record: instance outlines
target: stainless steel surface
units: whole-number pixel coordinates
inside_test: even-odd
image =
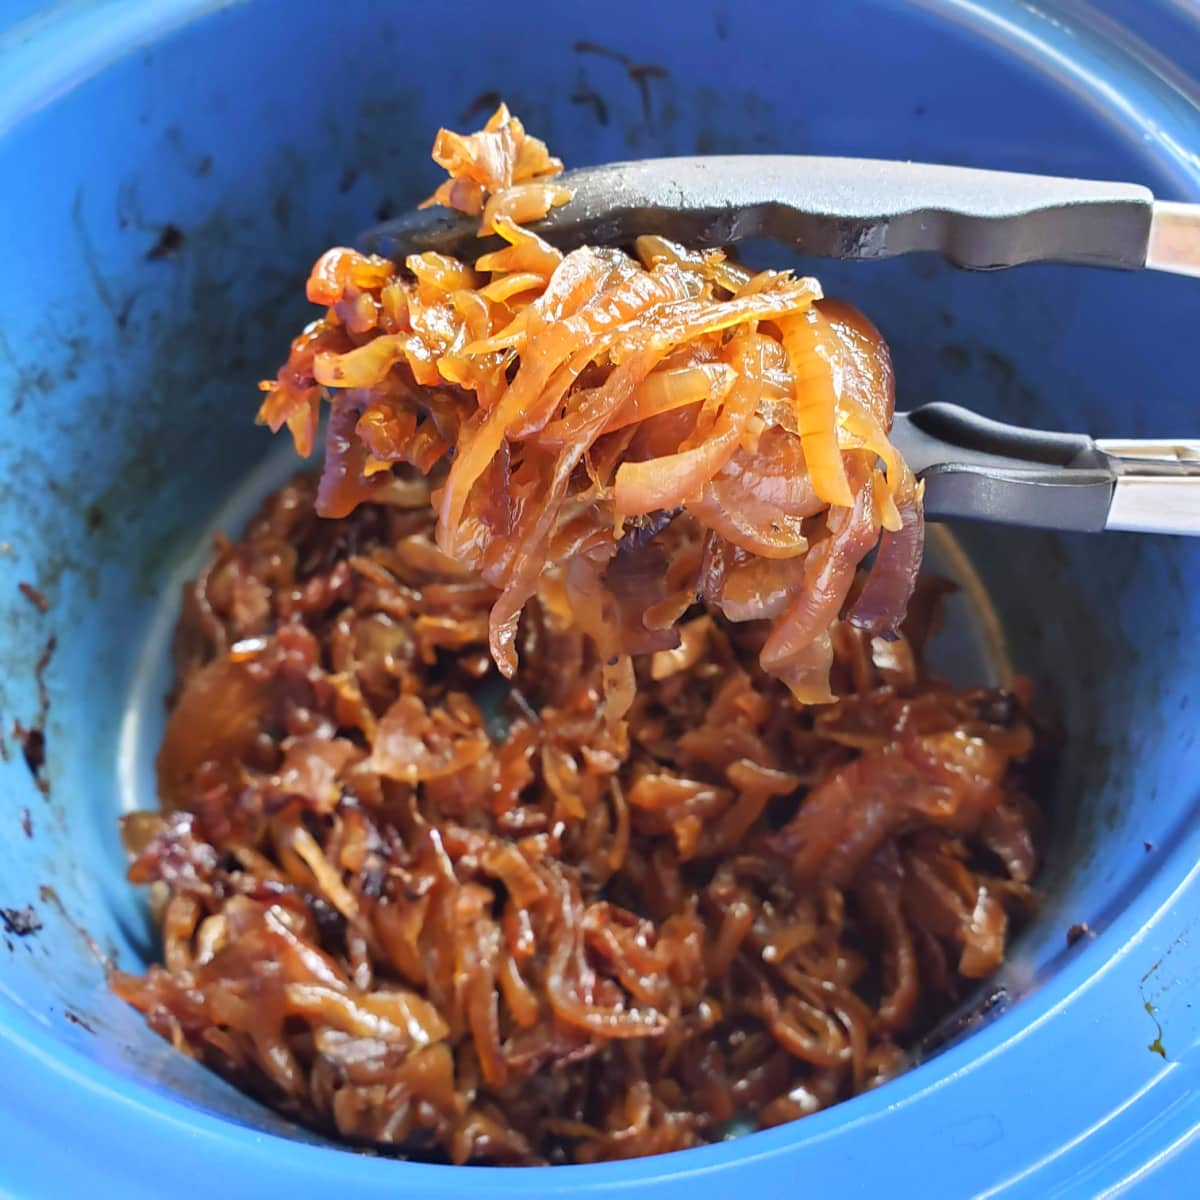
[[[1170,466],[1176,464],[1185,465],[1196,465],[1200,470],[1200,440],[1181,439],[1177,440],[1151,439],[1142,440],[1096,439],[1094,444],[1101,452],[1134,468],[1149,465]]]
[[[1200,440],[1162,441],[1153,440],[1139,441],[1097,440],[1097,448],[1109,458],[1118,474],[1105,528],[1113,530],[1200,535]]]
[[[1200,205],[1176,202],[1155,201],[1153,207],[1146,264],[1148,268],[1196,277],[1200,277]]]

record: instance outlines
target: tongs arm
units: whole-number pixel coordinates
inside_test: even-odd
[[[1129,530],[1192,535],[1200,534],[1200,441],[1097,441],[1086,435],[1037,431],[985,418],[950,403],[934,403],[897,415],[892,439],[925,486],[925,509],[930,518],[960,518],[1069,531]]]

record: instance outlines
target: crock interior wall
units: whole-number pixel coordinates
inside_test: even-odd
[[[654,28],[641,4],[620,0],[589,10],[537,3],[510,6],[502,28],[490,6],[469,3],[450,25],[439,6],[359,3],[292,20],[285,0],[260,0],[213,14],[150,49],[135,51],[37,113],[0,142],[12,239],[0,309],[3,534],[11,550],[0,558],[0,703],[6,727],[38,719],[37,662],[52,634],[43,797],[10,735],[0,794],[0,905],[35,904],[46,928],[0,951],[0,992],[32,1013],[81,1015],[99,1035],[61,1021],[60,1037],[124,1075],[149,1077],[203,1105],[255,1123],[279,1124],[167,1048],[104,989],[100,968],[52,898],[126,967],[148,952],[142,903],[125,884],[114,822],[122,801],[116,762],[135,662],[176,561],[225,497],[270,449],[270,437],[252,427],[256,380],[272,371],[309,311],[301,296],[305,269],[320,250],[431,191],[438,175],[426,155],[436,125],[481,120],[497,92],[571,164],[659,154],[770,151],[910,158],[1138,180],[1169,193],[1172,181],[1141,137],[961,31],[893,3],[749,9],[700,2],[689,25]],[[1100,930],[1154,866],[1154,853],[1190,815],[1195,795],[1158,751],[1194,739],[1178,665],[1197,612],[1183,582],[1200,564],[1196,548],[1178,539],[1074,538],[977,528],[961,531],[1003,617],[1017,667],[1038,678],[1064,720],[1068,745],[1056,790],[1045,911],[1019,944],[1003,981],[1016,996],[1062,961],[1065,929],[1078,920]],[[1194,428],[1193,396],[1179,393],[1177,356],[1190,353],[1196,320],[1186,281],[1047,267],[971,276],[926,259],[879,264],[806,264],[872,315],[893,345],[903,406],[944,398],[1011,420],[1129,438]],[[604,45],[667,70],[647,80],[648,104],[624,65],[585,46]],[[34,582],[52,601],[44,616],[17,592],[18,580]],[[887,23],[895,36],[859,41],[856,28],[870,18]],[[242,34],[274,17],[272,41]],[[31,812],[32,839],[19,830],[22,809]]]

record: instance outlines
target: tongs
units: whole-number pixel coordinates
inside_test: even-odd
[[[1200,277],[1200,205],[1156,201],[1144,186],[901,162],[791,156],[716,156],[649,160],[581,169],[561,177],[574,198],[529,228],[564,251],[585,244],[628,244],[642,234],[657,234],[694,247],[722,246],[752,237],[770,238],[812,255],[841,259],[880,259],[919,251],[936,252],[958,267],[988,271],[1039,261],[1128,269],[1149,268]],[[1079,434],[1041,432],[993,421],[951,404],[933,403],[896,416],[892,439],[925,486],[926,514],[933,519],[961,518],[1070,531],[1128,530],[1200,535],[1200,440],[1098,441]],[[477,223],[459,214],[432,208],[409,213],[371,229],[357,240],[362,248],[401,261],[408,255],[429,250],[475,257],[491,247],[476,237]]]

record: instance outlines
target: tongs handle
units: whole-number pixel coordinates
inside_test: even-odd
[[[584,243],[624,244],[643,234],[657,234],[694,246],[720,246],[751,237],[768,237],[809,254],[840,259],[881,259],[920,251],[939,253],[958,266],[984,270],[1048,261],[1128,269],[1197,270],[1197,245],[1187,223],[1200,224],[1197,206],[1175,205],[1155,227],[1154,252],[1148,262],[1152,228],[1161,207],[1147,188],[1129,183],[1083,180],[920,163],[828,157],[736,155],[643,160],[577,169],[560,180],[574,192],[572,200],[529,228],[565,251]],[[357,245],[400,261],[408,254],[427,250],[476,255],[491,247],[476,241],[477,219],[434,208],[403,215],[362,234]]]
[[[960,518],[1067,531],[1131,530],[1191,535],[1200,534],[1200,441],[1097,441],[1085,435],[1033,430],[988,419],[951,403],[933,403],[896,416],[893,438],[913,470],[925,482],[925,509],[930,518]]]

